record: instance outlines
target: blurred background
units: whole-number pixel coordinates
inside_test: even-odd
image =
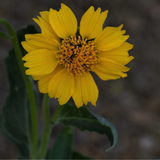
[[[81,152],[86,155],[96,159],[155,159],[160,157],[160,1],[158,0],[86,0],[63,0],[59,1],[55,0],[0,0],[0,17],[8,20],[12,24],[16,31],[28,24],[34,24],[39,29],[32,19],[34,17],[38,16],[40,11],[48,10],[51,8],[59,10],[61,3],[64,3],[70,7],[79,21],[84,12],[92,5],[96,8],[101,7],[102,11],[109,10],[108,17],[105,22],[104,27],[109,26],[119,26],[120,24],[124,24],[123,28],[130,37],[128,42],[134,44],[134,48],[129,53],[136,58],[126,66],[132,67],[126,78],[112,81],[103,81],[94,75],[97,84],[99,89],[99,96],[96,107],[89,104],[88,106],[91,111],[107,119],[114,125],[118,132],[119,136],[119,140],[117,145],[110,153],[104,153],[103,150],[110,144],[105,136],[92,133],[86,131],[82,132],[75,129],[74,144],[74,149]],[[0,39],[0,109],[2,106],[8,93],[8,88],[7,77],[4,63],[4,59],[7,55],[7,52],[11,49],[12,45],[10,40],[6,40]],[[0,134],[0,159],[9,159],[17,157],[17,151],[11,143]],[[51,140],[51,144],[54,143],[55,139],[61,127],[56,127],[53,131]],[[51,112],[54,111],[58,104],[57,100],[53,99],[51,101]],[[40,132],[42,130],[41,123],[41,111],[39,111],[40,120],[39,125]],[[0,26],[0,31],[8,32],[1,24]],[[39,93],[40,98],[43,96]]]

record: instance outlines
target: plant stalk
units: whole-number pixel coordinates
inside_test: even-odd
[[[43,98],[43,113],[44,125],[44,129],[43,134],[41,140],[38,157],[38,159],[45,159],[46,153],[47,153],[49,138],[51,133],[52,127],[54,125],[51,125],[50,120],[49,105],[49,99],[48,94],[45,94]]]
[[[30,105],[31,116],[32,128],[32,157],[30,158],[36,158],[37,151],[38,137],[38,125],[36,103],[35,104],[34,94],[31,82],[30,82],[29,78],[30,77],[25,74],[25,68],[23,64],[22,57],[21,49],[20,48],[16,34],[13,28],[10,23],[6,20],[4,19],[0,19],[0,23],[6,26],[9,31],[10,35],[13,36],[12,41],[13,45],[16,55],[19,65],[20,68],[27,87],[27,91]]]

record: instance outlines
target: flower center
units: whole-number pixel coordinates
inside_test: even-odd
[[[69,38],[63,39],[59,48],[59,51],[57,51],[57,57],[59,61],[59,66],[60,64],[63,68],[64,66],[68,72],[75,75],[80,75],[83,73],[93,70],[95,64],[99,62],[97,54],[98,50],[95,47],[94,41],[88,41],[87,43],[87,39],[80,38],[82,37],[80,36],[76,36],[76,35]]]

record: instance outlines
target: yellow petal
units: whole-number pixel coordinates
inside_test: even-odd
[[[94,7],[92,5],[84,14],[81,19],[80,24],[80,33],[83,38],[92,39],[96,37],[102,30],[103,28],[103,24],[105,20],[107,17],[107,15],[108,11],[105,11],[101,13],[100,14],[101,10],[99,7],[96,11],[94,11]]]
[[[71,10],[70,8],[63,4],[61,4],[61,9],[58,11],[51,9],[50,8],[49,16],[49,20],[51,25],[53,29],[59,37],[63,38],[67,38],[74,35],[76,33],[77,29],[77,20],[74,14]]]
[[[50,73],[54,70],[58,63],[57,59],[56,58],[56,52],[54,51],[49,50],[45,49],[38,49],[40,50],[35,50],[30,52],[23,57],[22,60],[26,61],[28,61],[24,63],[24,66],[28,68],[30,68],[26,70],[26,74],[29,75],[45,75]]]
[[[21,44],[26,51],[29,52],[39,48],[39,47],[29,43],[25,41],[22,41]]]
[[[33,19],[40,27],[43,35],[46,37],[53,39],[56,39],[58,41],[60,40],[56,33],[55,32],[52,28],[49,21],[49,12],[47,11],[42,11],[44,12],[40,12],[40,13],[42,17],[39,17],[38,15],[38,19],[34,18]]]
[[[41,78],[38,82],[38,87],[40,92],[43,93],[48,93],[48,86],[49,82],[53,76],[53,74],[54,70],[53,72],[45,76],[42,77],[44,78]]]
[[[127,35],[123,35],[125,32],[125,30],[121,30],[121,29],[123,25],[118,26],[120,27],[107,27],[97,36],[95,40],[95,44],[97,45],[97,49],[101,51],[106,51],[111,50],[115,48],[119,47],[130,37]]]
[[[41,12],[40,13],[40,14],[43,20],[45,20],[48,24],[49,22],[49,12],[47,11],[43,11]]]
[[[32,78],[36,81],[44,77],[46,75],[32,75]]]
[[[123,77],[123,78],[127,76],[127,74],[122,72],[126,72],[130,70],[131,69],[127,67],[112,60],[105,58],[101,59],[100,60],[100,61],[95,67],[93,71],[103,80],[116,79],[121,78],[119,77]]]
[[[103,71],[98,68],[95,68],[94,71],[99,77],[100,78],[105,81],[108,80],[113,80],[121,78],[121,74],[120,76],[119,73],[115,73],[110,71],[107,71],[103,72],[105,71],[101,72]],[[124,77],[126,77],[128,75],[124,73],[123,76]]]
[[[123,65],[125,65],[129,63],[130,61],[134,59],[134,57],[132,56],[127,57],[117,56],[111,56],[107,55],[109,56],[105,56],[105,58],[110,59]]]
[[[56,97],[54,98],[58,98],[59,104],[62,105],[64,104],[69,100],[73,93],[73,90],[72,89],[74,85],[74,80],[73,76],[72,76],[64,69],[63,69],[53,76],[49,83],[48,88],[49,97],[51,98]]]
[[[26,41],[24,41],[21,43],[25,50],[28,52],[32,51],[36,49],[43,49],[56,50],[58,49],[59,43],[57,40],[53,39],[51,40],[45,37],[41,34],[27,34],[25,35]]]
[[[133,47],[133,45],[127,42],[124,42],[121,46],[111,50],[107,51],[101,51],[100,53],[109,55],[112,56],[110,55],[118,56],[122,56],[126,57],[129,56],[128,51],[132,49]]]
[[[86,106],[88,102],[90,102],[95,106],[96,106],[96,102],[98,97],[98,93],[99,93],[97,86],[95,83],[95,82],[92,76],[89,72],[88,72],[84,74],[76,77],[75,80],[75,90],[73,96],[72,96],[75,103],[78,108],[82,106],[83,104],[83,102]]]
[[[49,39],[43,35],[38,33],[36,34],[27,34],[25,35],[26,41],[33,40],[41,42],[45,44],[53,45],[54,46],[58,47],[59,46],[59,42],[55,39]]]
[[[133,48],[133,45],[132,45],[127,42],[126,42],[124,43],[119,47],[108,51],[102,51],[98,53],[98,57],[101,59],[110,59],[120,64],[125,65],[131,61],[131,60],[135,58],[133,56],[129,56],[128,51],[129,50]]]
[[[72,96],[76,106],[77,106],[78,109],[80,107],[83,106],[82,92],[81,89],[82,89],[81,80],[80,76],[79,76],[75,78],[75,87],[73,96]]]
[[[39,78],[38,81],[39,79],[38,83],[38,87],[40,92],[43,93],[48,93],[48,87],[49,83],[53,76],[59,72],[62,68],[58,66],[54,69],[54,71],[47,75],[41,76],[42,77],[38,76],[34,76],[35,78]]]

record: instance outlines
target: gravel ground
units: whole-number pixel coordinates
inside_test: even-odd
[[[97,159],[151,159],[160,157],[160,87],[160,17],[160,0],[89,0],[64,0],[60,1],[54,0],[0,0],[0,17],[5,18],[10,21],[16,30],[17,30],[27,24],[35,24],[31,18],[38,16],[40,11],[49,10],[49,8],[59,9],[61,1],[62,2],[69,6],[74,12],[79,21],[84,12],[92,5],[96,8],[101,7],[102,11],[109,10],[109,14],[104,26],[119,26],[120,24],[124,24],[124,28],[130,36],[128,41],[134,45],[134,48],[129,53],[135,57],[135,59],[127,65],[132,68],[128,73],[128,78],[104,82],[95,76],[96,81],[100,92],[97,107],[89,106],[90,110],[99,115],[107,119],[118,129],[119,139],[117,146],[111,152],[107,153],[103,152],[107,145],[107,138],[99,135],[95,133],[75,131],[74,148],[84,154]],[[0,39],[0,107],[4,104],[8,89],[5,66],[3,61],[11,47],[11,41]],[[0,158],[5,159],[16,158],[17,152],[12,144],[1,135],[0,136]],[[54,128],[51,141],[53,143],[58,132],[59,128]],[[51,104],[52,111],[54,110],[58,104],[56,99],[52,99]],[[7,31],[4,27],[0,25],[0,30]]]

